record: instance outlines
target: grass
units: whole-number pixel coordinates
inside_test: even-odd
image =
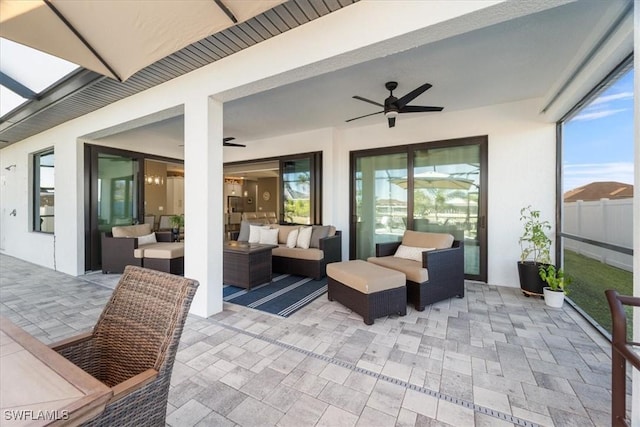
[[[568,288],[568,296],[590,316],[604,328],[611,333],[612,322],[609,306],[604,293],[608,289],[615,289],[622,295],[633,295],[633,273],[602,263],[597,260],[583,256],[572,251],[564,250],[564,271],[574,280]],[[632,337],[632,307],[625,306],[627,317],[627,337],[630,341]]]

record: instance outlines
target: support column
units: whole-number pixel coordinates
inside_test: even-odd
[[[223,127],[223,108],[222,103],[203,95],[189,100],[185,104],[184,124],[185,162],[185,276],[199,281],[200,285],[191,306],[190,312],[199,316],[208,317],[223,310],[222,294],[222,276],[223,209],[222,205],[223,179],[223,153],[222,149]]]

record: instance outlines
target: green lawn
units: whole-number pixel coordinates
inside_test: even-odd
[[[568,296],[579,306],[603,327],[611,333],[611,318],[609,305],[603,292],[608,289],[615,289],[622,295],[633,295],[633,276],[631,272],[607,265],[599,261],[578,254],[572,251],[564,250],[564,271],[574,280],[568,288]],[[626,307],[627,316],[628,340],[632,338],[632,307]]]

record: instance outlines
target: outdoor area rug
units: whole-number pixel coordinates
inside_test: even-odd
[[[317,280],[311,278],[284,274],[286,275],[274,276],[272,282],[253,287],[249,292],[245,289],[229,285],[223,285],[223,301],[241,305],[284,317],[288,317],[323,294],[327,292],[327,277]]]

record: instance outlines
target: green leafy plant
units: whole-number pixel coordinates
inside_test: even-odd
[[[172,215],[170,218],[170,224],[171,222],[173,228],[179,228],[184,226],[184,215]]]
[[[563,292],[565,295],[568,293],[566,288],[570,284],[572,280],[569,276],[565,276],[565,275],[562,269],[558,269],[553,265],[549,265],[540,267],[539,274],[541,279],[548,284],[549,288],[553,291]]]
[[[530,205],[521,209],[520,213],[521,217],[520,219],[524,226],[523,234],[519,239],[521,250],[520,260],[523,262],[529,260],[539,263],[546,264],[550,264],[550,252],[552,240],[545,234],[551,230],[551,224],[547,221],[540,220],[540,211],[532,209]]]

